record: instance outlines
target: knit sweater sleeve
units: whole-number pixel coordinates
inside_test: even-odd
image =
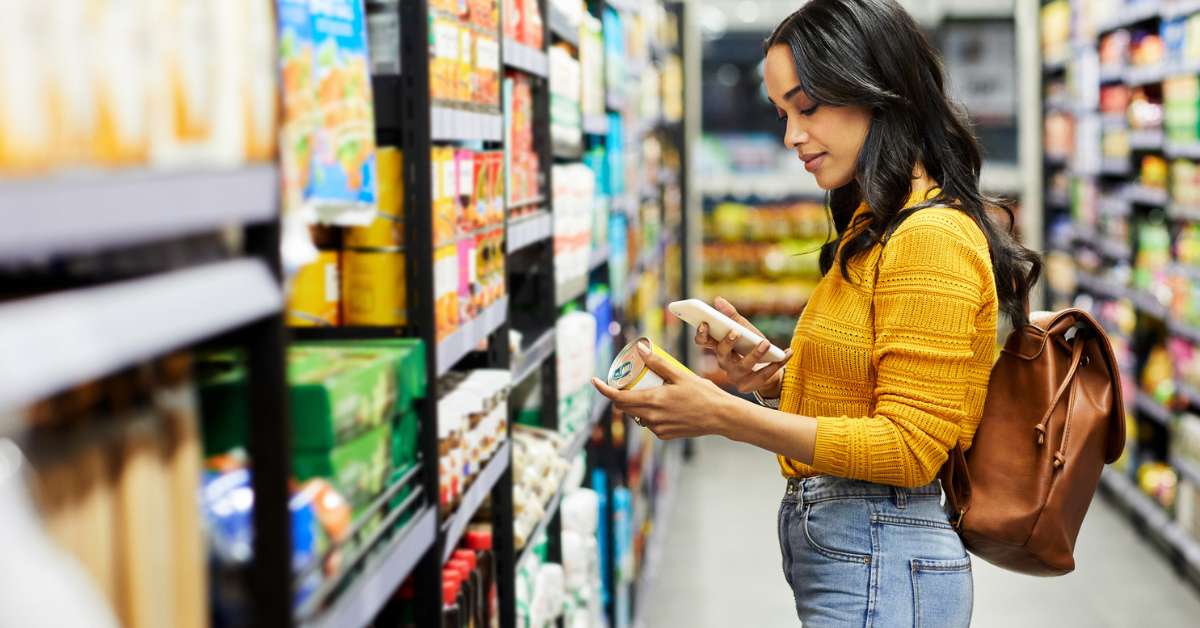
[[[922,486],[934,480],[963,429],[974,428],[980,417],[967,417],[966,382],[986,378],[989,365],[973,359],[977,319],[992,280],[990,257],[980,232],[973,242],[966,229],[978,229],[956,218],[952,210],[922,210],[904,222],[883,247],[873,299],[875,334],[872,361],[875,370],[874,413],[867,417],[818,417],[813,468],[822,473],[904,487]]]

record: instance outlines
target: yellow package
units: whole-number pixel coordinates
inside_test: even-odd
[[[48,168],[53,159],[54,133],[48,102],[51,95],[50,64],[43,53],[44,43],[38,36],[47,18],[45,3],[27,0],[14,5],[10,2],[0,23],[0,126],[0,172],[30,174]]]
[[[459,57],[456,72],[456,100],[465,103],[475,102],[477,80],[473,63],[474,49],[474,35],[471,29],[463,24],[459,29]]]
[[[453,244],[436,248],[434,256],[435,325],[437,338],[440,342],[451,334],[459,327],[458,276],[458,257],[456,245]]]
[[[277,54],[276,25],[273,0],[240,0],[248,14],[248,28],[244,52],[247,62],[243,95],[243,110],[245,118],[245,135],[244,156],[247,161],[269,161],[275,158],[279,112],[278,107],[279,97],[277,79]]]
[[[345,233],[345,242],[347,247],[362,248],[387,248],[402,247],[405,243],[402,217],[377,212],[374,219],[366,226],[348,228]]]
[[[226,41],[217,35],[218,30],[235,33],[242,29],[239,24],[230,24],[228,30],[218,23],[217,3],[200,0],[162,0],[152,4],[150,19],[155,27],[151,30],[150,69],[147,75],[150,106],[151,158],[156,165],[171,167],[185,167],[204,163],[204,152],[213,139],[216,122],[216,92],[240,83],[240,76],[218,81],[217,67],[225,53],[218,48]]]
[[[379,212],[388,215],[398,217],[403,216],[403,156],[399,148],[387,146],[377,148],[376,160],[378,188],[376,204]]]
[[[434,246],[452,242],[455,236],[458,218],[457,205],[457,184],[453,147],[434,147],[433,169],[434,187],[436,191],[433,196],[434,226]]]
[[[48,72],[41,75],[52,81],[52,95],[46,111],[50,114],[54,136],[53,159],[60,167],[83,163],[91,158],[91,149],[97,133],[97,110],[94,91],[89,75],[89,64],[79,61],[88,54],[94,34],[77,0],[51,0],[47,2],[25,2],[29,6],[41,6],[49,10],[49,41],[45,47],[49,53],[42,60],[49,63]],[[3,50],[6,43],[11,44],[16,38],[9,35],[0,35],[0,65],[6,60],[21,62]],[[1,100],[20,101],[22,93],[7,86],[0,86],[0,93],[6,94]],[[4,144],[6,137],[17,137],[18,133],[4,130],[3,114],[0,114],[0,145]],[[36,125],[28,125],[21,131],[36,128]]]
[[[85,22],[95,34],[93,48],[80,62],[89,63],[89,72],[95,97],[97,132],[90,150],[93,158],[98,164],[124,166],[141,164],[146,161],[149,151],[148,94],[146,82],[150,24],[145,15],[145,3],[140,0],[93,0],[84,4]]]
[[[354,326],[399,326],[407,323],[405,260],[403,248],[377,248],[373,249],[348,249],[343,254],[344,324]]]
[[[430,74],[431,97],[435,100],[455,100],[457,95],[457,77],[460,52],[460,30],[458,25],[451,20],[431,15],[430,20],[431,37]]]
[[[340,324],[340,304],[339,251],[322,250],[318,254],[317,260],[301,268],[293,279],[291,290],[288,296],[287,321],[288,326],[303,327],[336,326]]]

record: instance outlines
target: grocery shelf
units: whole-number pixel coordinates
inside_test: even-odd
[[[1063,54],[1053,58],[1048,58],[1043,61],[1043,72],[1046,74],[1056,74],[1065,71],[1068,58],[1067,54]]]
[[[575,434],[560,452],[561,456],[568,461],[572,460],[583,450],[591,436],[592,428],[602,420],[606,411],[611,405],[611,400],[597,394],[589,418],[589,423]]]
[[[506,36],[503,41],[503,52],[504,62],[507,67],[519,70],[531,75],[544,78],[548,76],[548,57],[545,52],[519,42]]]
[[[1101,65],[1099,72],[1099,78],[1102,83],[1114,83],[1123,81],[1125,78],[1125,70],[1123,66],[1119,64]]]
[[[1140,313],[1156,318],[1164,320],[1168,320],[1168,310],[1160,301],[1151,294],[1142,290],[1130,289],[1127,296],[1133,302],[1135,307]]]
[[[1172,203],[1167,208],[1167,216],[1171,219],[1183,221],[1200,221],[1200,206]]]
[[[1200,12],[1200,1],[1194,0],[1177,0],[1174,2],[1168,1],[1162,3],[1161,11],[1161,15],[1164,20],[1169,20],[1181,17],[1186,17],[1198,12]]]
[[[1139,151],[1155,151],[1162,150],[1164,146],[1165,135],[1162,130],[1148,129],[1143,129],[1139,130],[1131,130],[1129,136],[1129,141],[1131,149]]]
[[[580,35],[578,25],[573,25],[568,17],[552,3],[548,3],[549,29],[554,35],[578,48]]]
[[[582,126],[584,133],[592,135],[606,135],[609,131],[609,121],[606,115],[601,114],[597,115],[585,115],[582,120]]]
[[[1159,17],[1161,9],[1160,2],[1141,2],[1131,6],[1122,6],[1116,16],[1109,21],[1097,24],[1096,31],[1101,33],[1132,26],[1138,23]]]
[[[1116,299],[1125,298],[1128,296],[1125,288],[1114,284],[1090,273],[1082,271],[1077,271],[1077,283],[1080,289],[1093,295],[1103,298]]]
[[[514,358],[512,369],[512,383],[514,387],[523,381],[538,369],[547,358],[554,353],[556,345],[556,330],[552,328],[545,332],[519,356]]]
[[[607,0],[605,4],[617,11],[622,12],[631,12],[636,11],[637,6],[635,0]]]
[[[436,506],[427,506],[405,529],[396,535],[378,555],[368,560],[363,574],[354,579],[348,588],[329,609],[309,620],[300,623],[306,628],[357,628],[370,624],[424,555],[434,545],[437,529]]]
[[[1129,200],[1120,195],[1103,195],[1099,198],[1098,205],[1098,210],[1103,215],[1116,217],[1129,215],[1132,209]]]
[[[531,206],[543,205],[547,202],[544,196],[538,196],[533,198],[514,202],[507,205],[507,210],[511,211],[515,209],[519,209]]]
[[[532,548],[536,546],[536,540],[540,535],[544,533],[550,522],[556,514],[561,503],[563,488],[561,483],[559,487],[546,505],[544,510],[544,514],[540,522],[528,536],[524,547],[520,550],[515,564],[518,571],[532,551]]]
[[[622,97],[610,92],[606,97],[606,106],[609,111],[616,112],[623,112],[625,108],[625,99]]]
[[[1045,198],[1045,203],[1047,206],[1061,208],[1065,209],[1070,207],[1070,199],[1068,194],[1062,194],[1050,193]]]
[[[1173,416],[1171,411],[1148,395],[1139,391],[1135,399],[1135,406],[1139,412],[1161,425],[1169,427],[1173,420]]]
[[[503,140],[503,116],[499,113],[487,113],[437,106],[431,108],[431,140],[436,141],[489,141],[498,142]]]
[[[1200,345],[1200,328],[1189,325],[1172,317],[1168,317],[1167,324],[1168,329],[1172,335],[1182,338],[1194,344]]]
[[[1164,152],[1167,157],[1174,158],[1200,159],[1200,142],[1177,142],[1168,140],[1164,144]]]
[[[556,287],[556,305],[560,307],[580,297],[586,292],[588,279],[587,276],[581,276],[559,283]]]
[[[19,424],[2,411],[14,410],[75,385],[212,337],[279,312],[283,304],[280,288],[271,272],[260,259],[237,259],[106,285],[11,301],[0,306],[0,396],[0,436],[21,429]]]
[[[468,525],[503,473],[509,468],[511,461],[511,442],[505,441],[497,450],[490,461],[478,475],[461,500],[458,508],[442,526],[445,536],[442,563],[447,562],[458,544]]]
[[[1125,81],[1129,86],[1133,87],[1150,84],[1161,83],[1166,73],[1166,67],[1161,64],[1140,67],[1132,66],[1126,69],[1125,74]]]
[[[1139,184],[1130,184],[1125,187],[1124,194],[1127,200],[1132,203],[1137,204],[1162,207],[1169,203],[1169,195],[1165,189],[1155,188]]]
[[[532,245],[550,238],[552,231],[552,219],[549,211],[540,211],[530,216],[508,221],[507,231],[507,250],[510,254]]]
[[[1176,380],[1176,386],[1177,396],[1182,398],[1187,405],[1193,407],[1200,407],[1200,389],[1182,380]]]
[[[583,149],[582,145],[575,146],[565,145],[558,143],[554,143],[552,147],[552,155],[555,159],[570,160],[578,160],[582,158],[583,154]]]
[[[506,322],[508,309],[508,297],[504,296],[481,312],[477,317],[464,324],[447,338],[438,343],[437,352],[437,377],[443,375],[456,365],[464,357]]]
[[[1130,478],[1112,468],[1106,467],[1101,476],[1102,483],[1112,497],[1126,508],[1166,545],[1176,553],[1195,572],[1200,572],[1200,543],[1190,536],[1171,519],[1163,508],[1149,496],[1140,491]]]
[[[0,231],[0,262],[102,250],[218,230],[229,225],[250,225],[274,220],[278,212],[278,181],[275,168],[269,164],[224,171],[170,173],[146,171],[63,176],[0,182],[0,214],[11,227]]]
[[[607,263],[609,256],[609,251],[607,247],[604,247],[592,250],[589,263],[589,268],[594,271]]]
[[[1200,486],[1200,464],[1175,456],[1169,456],[1169,463],[1182,478],[1196,485]]]
[[[826,193],[816,183],[814,178],[803,172],[800,166],[795,170],[784,170],[772,172],[738,173],[734,172],[708,174],[698,178],[698,184],[701,194],[710,197],[745,197],[756,196],[770,198],[809,198],[815,200],[824,200]]]
[[[1121,177],[1129,175],[1132,169],[1128,158],[1121,158],[1105,157],[1101,159],[1100,169],[1100,173],[1106,176]]]

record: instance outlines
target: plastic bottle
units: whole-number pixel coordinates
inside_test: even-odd
[[[478,567],[477,555],[474,551],[467,549],[458,549],[451,555],[455,559],[465,561],[470,571],[471,606],[472,612],[470,620],[473,628],[484,628],[486,624],[486,611],[487,593],[483,585],[483,579]]]
[[[466,546],[475,551],[477,556],[478,570],[483,577],[482,588],[485,593],[485,599],[484,614],[488,621],[485,625],[498,628],[499,624],[498,594],[492,534],[490,530],[473,530],[466,533]]]
[[[460,610],[460,620],[464,628],[475,628],[473,620],[475,606],[472,602],[476,596],[472,580],[470,580],[470,564],[460,558],[451,558],[450,562],[446,563],[446,568],[457,575],[459,584],[458,589],[458,610]]]
[[[443,584],[443,597],[442,628],[462,628],[460,608],[458,602],[460,591],[460,583],[457,578],[457,573],[452,577],[445,577],[449,575],[444,573]]]

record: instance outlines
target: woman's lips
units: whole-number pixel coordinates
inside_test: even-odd
[[[805,164],[805,168],[808,172],[813,173],[821,166],[825,159],[827,153],[822,152],[809,156],[803,156],[802,159]]]

